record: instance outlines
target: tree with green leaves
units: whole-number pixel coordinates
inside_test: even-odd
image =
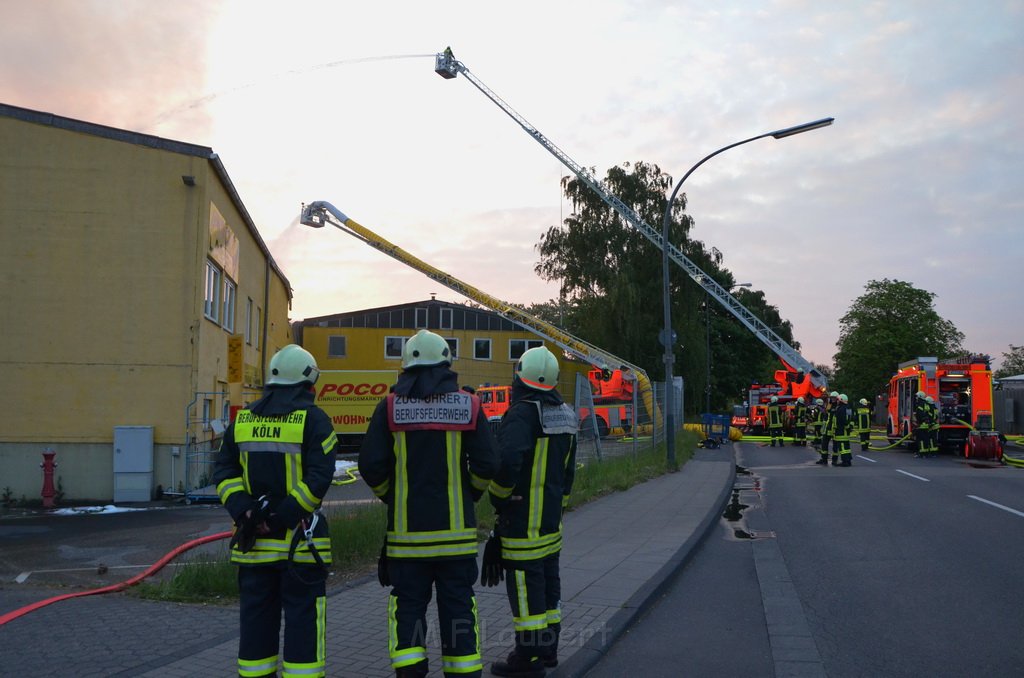
[[[541,259],[534,269],[545,280],[559,280],[564,298],[556,304],[562,328],[644,369],[656,381],[664,372],[664,349],[657,339],[663,327],[661,251],[578,178],[564,177],[561,188],[572,205],[572,212],[561,225],[549,227],[537,247]],[[765,378],[763,369],[773,354],[713,299],[710,310],[703,305],[710,300],[703,288],[692,282],[674,262],[670,266],[670,295],[673,326],[676,334],[674,374],[684,376],[686,411],[693,413],[704,410],[709,345],[712,358],[712,403],[717,408],[740,395],[750,382]],[[657,166],[641,162],[609,168],[603,183],[607,191],[627,203],[646,223],[660,226],[673,180]],[[728,289],[735,281],[730,271],[721,267],[721,254],[688,237],[694,221],[685,213],[686,195],[680,194],[670,210],[669,240],[702,270]],[[762,305],[751,309],[768,324],[790,331],[773,306],[763,303],[763,294],[742,290]],[[772,373],[779,361],[772,360]]]
[[[1009,345],[1010,351],[1002,353],[1003,359],[1001,366],[993,375],[996,378],[1004,378],[1024,374],[1024,345],[1019,346]]]
[[[836,387],[855,399],[865,397],[869,399],[882,392],[899,363],[922,356],[949,357],[963,352],[962,344],[964,336],[951,321],[941,318],[934,308],[935,294],[915,287],[910,283],[897,280],[868,281],[865,293],[855,300],[847,312],[840,320],[840,335],[836,344],[838,351],[834,356]]]

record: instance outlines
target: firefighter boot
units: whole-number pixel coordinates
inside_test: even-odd
[[[839,455],[834,453],[833,453],[831,457],[831,465],[836,466],[838,466],[840,462]]]
[[[814,463],[820,465],[826,465],[827,467],[828,461],[828,454],[821,451],[819,460]]]
[[[529,658],[514,651],[503,661],[498,661],[492,664],[491,671],[492,675],[522,678],[543,678],[546,673],[542,660],[538,657]]]
[[[843,453],[842,456],[842,460],[840,466],[844,467],[848,467],[852,466],[852,453]]]

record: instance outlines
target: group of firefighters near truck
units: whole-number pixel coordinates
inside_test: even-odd
[[[377,571],[381,586],[391,586],[387,607],[388,655],[398,678],[428,675],[426,607],[436,591],[443,674],[480,677],[483,669],[479,620],[474,588],[479,573],[475,503],[486,495],[495,509],[495,529],[483,552],[481,585],[494,586],[504,579],[515,632],[514,647],[507,659],[491,665],[491,674],[542,678],[547,667],[556,666],[561,622],[559,559],[562,537],[562,516],[573,488],[578,418],[557,392],[559,362],[546,347],[526,350],[516,363],[510,405],[495,436],[481,412],[480,398],[459,386],[447,341],[423,329],[404,343],[401,372],[390,394],[377,405],[359,454],[358,466],[364,481],[387,508],[387,527]],[[288,345],[272,357],[264,396],[241,411],[226,431],[213,474],[219,497],[236,524],[230,558],[238,567],[240,603],[239,677],[277,676],[279,665],[285,678],[326,676],[326,582],[332,547],[321,505],[333,478],[337,441],[328,416],[314,404],[312,390],[320,372],[312,355],[297,345]],[[283,654],[278,654],[282,613],[284,617]]]
[[[863,397],[852,409],[847,395],[833,391],[825,398],[818,398],[808,405],[802,395],[788,411],[776,396],[772,396],[767,411],[768,429],[772,447],[785,445],[784,431],[787,426],[793,431],[793,445],[806,447],[809,434],[812,447],[819,451],[820,457],[816,464],[828,466],[831,446],[831,465],[847,467],[852,466],[851,438],[857,437],[862,452],[870,449],[871,404]],[[914,456],[920,458],[937,456],[939,451],[938,439],[939,421],[937,405],[932,397],[919,390],[916,395],[913,420],[917,451]]]

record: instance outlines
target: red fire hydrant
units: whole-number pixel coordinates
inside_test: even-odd
[[[54,469],[58,466],[54,459],[56,453],[52,450],[48,449],[42,453],[44,460],[40,465],[43,470],[43,484],[41,493],[43,500],[43,508],[50,508],[54,507],[54,499],[56,492],[53,480]]]

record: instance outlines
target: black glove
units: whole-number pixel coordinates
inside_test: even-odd
[[[497,586],[500,582],[504,580],[504,571],[501,554],[501,543],[499,535],[492,531],[488,540],[485,545],[482,563],[480,584],[485,587],[490,587]]]
[[[252,506],[243,513],[236,522],[235,532],[230,542],[230,548],[237,547],[242,553],[246,553],[252,549],[258,536],[258,525],[266,520],[269,509],[269,502],[265,496],[261,496],[258,500],[254,500]]]
[[[377,564],[377,575],[379,583],[383,587],[388,587],[391,583],[388,569],[388,565],[386,549],[386,541],[381,549]]]

